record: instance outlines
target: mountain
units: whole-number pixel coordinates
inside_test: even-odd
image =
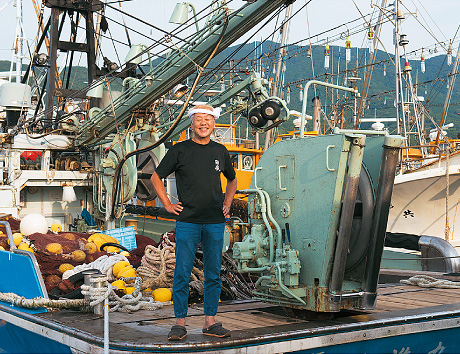
[[[284,99],[287,99],[287,87],[290,87],[290,108],[301,112],[301,102],[299,97],[300,85],[304,86],[312,78],[340,85],[346,86],[343,75],[338,77],[333,74],[340,70],[349,69],[347,76],[356,76],[360,78],[356,85],[361,93],[365,74],[365,64],[369,55],[368,49],[351,48],[351,61],[346,65],[345,58],[345,47],[330,46],[330,66],[327,72],[324,66],[324,47],[312,47],[311,58],[307,56],[309,47],[303,46],[291,45],[287,48],[285,61],[286,67],[284,82]],[[413,83],[427,83],[418,85],[418,95],[424,97],[426,108],[435,122],[439,123],[447,90],[447,83],[446,78],[452,67],[445,64],[445,54],[426,59],[426,73],[420,73],[420,60],[411,60]],[[396,111],[394,106],[395,94],[395,77],[393,64],[389,61],[395,58],[379,50],[377,53],[373,73],[368,93],[367,106],[364,112],[364,118],[372,118],[395,117]],[[247,69],[252,67],[255,59],[254,48],[258,46],[257,53],[263,53],[260,61],[270,77],[273,77],[273,58],[277,58],[277,53],[270,55],[279,47],[278,43],[267,41],[261,47],[259,42],[246,44],[234,54],[239,45],[230,47],[224,50],[211,61],[208,68],[213,68],[226,61],[230,57],[236,63],[242,59],[238,66],[240,74],[232,80],[245,79]],[[460,119],[459,115],[460,95],[460,83],[454,87],[449,110],[445,119],[446,123],[454,122],[454,127],[449,129],[448,133],[450,137],[456,137],[460,132]],[[87,77],[87,71],[85,67],[73,67],[68,86],[79,90],[86,85]],[[326,88],[317,86],[316,93],[320,98],[326,113],[330,112],[332,97],[330,88],[326,96]],[[215,75],[210,80],[214,85],[208,85],[207,89],[220,89],[221,76]],[[308,93],[307,114],[312,112],[311,99],[315,96],[312,86]],[[10,61],[0,61],[0,71],[8,71],[10,67]],[[291,122],[281,125],[281,131],[291,130],[293,126]],[[350,121],[353,112],[346,110],[345,117]],[[229,74],[223,75],[227,88],[229,81]],[[426,122],[427,129],[434,127],[427,117]],[[361,127],[366,129],[370,128],[370,123],[363,123]],[[394,131],[395,125],[386,123],[389,129]],[[362,67],[356,71],[351,70],[357,67]],[[223,70],[228,69],[228,65],[224,65]],[[345,94],[339,92],[340,98]],[[61,76],[67,78],[67,74]]]
[[[284,81],[284,99],[286,99],[287,86],[289,86],[291,99],[289,108],[301,111],[300,86],[304,87],[307,82],[314,78],[318,80],[345,86],[344,77],[331,74],[338,71],[338,65],[341,72],[346,67],[344,47],[330,46],[330,65],[327,71],[324,67],[324,47],[312,48],[311,58],[307,57],[308,47],[291,45],[287,48],[285,77]],[[417,83],[417,95],[423,97],[428,114],[439,124],[447,91],[447,82],[446,77],[450,72],[453,66],[447,66],[445,54],[425,59],[426,73],[421,73],[419,60],[410,60],[412,79],[413,84]],[[395,71],[392,62],[395,57],[379,50],[376,56],[373,72],[368,92],[367,107],[364,111],[363,118],[395,118],[396,110],[394,106],[395,94]],[[355,84],[361,94],[365,75],[365,64],[369,55],[368,49],[351,48],[351,59],[347,66],[349,71],[347,77],[356,76],[361,79]],[[458,115],[460,102],[460,83],[453,88],[450,106],[444,123],[454,122],[454,127],[448,130],[448,135],[455,138],[460,131],[460,119]],[[326,103],[326,112],[329,113],[331,106],[331,89],[328,89],[328,96],[325,88],[318,86],[315,94],[320,97],[323,108]],[[253,60],[254,43],[245,45],[234,59],[247,57]],[[267,42],[259,52],[265,53],[262,57],[266,58],[266,53],[273,52],[280,44]],[[307,114],[312,112],[311,100],[314,96],[314,90],[311,86],[308,95]],[[232,53],[235,47],[226,49],[216,57],[216,61],[221,60]],[[427,116],[426,121],[426,129],[434,127]],[[396,128],[395,124],[386,123],[390,131]],[[361,128],[366,129],[370,128],[370,123],[362,123]],[[268,71],[269,76],[273,77],[273,64]],[[353,112],[347,111],[345,116],[350,120]],[[357,67],[363,67],[355,72],[351,70]],[[345,92],[339,90],[339,96],[343,96]],[[400,63],[404,68],[404,62]],[[265,67],[272,63],[268,62]],[[267,59],[263,59],[264,64]]]

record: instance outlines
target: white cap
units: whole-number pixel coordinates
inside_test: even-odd
[[[218,119],[220,115],[221,109],[220,107],[212,108],[210,105],[209,107],[213,109],[212,110],[203,108],[193,108],[189,110],[188,114],[189,118],[193,118],[191,117],[196,113],[202,113],[212,115],[216,120]]]

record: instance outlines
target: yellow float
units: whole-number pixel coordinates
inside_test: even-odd
[[[130,266],[129,262],[125,261],[120,261],[115,264],[112,269],[112,272],[115,277],[118,277],[118,275],[122,269],[123,270],[125,267],[129,266],[130,268]]]
[[[62,230],[62,225],[58,223],[53,223],[50,227],[51,231],[55,232],[55,233],[63,231]]]
[[[153,293],[154,299],[155,301],[164,302],[171,301],[172,297],[172,295],[171,291],[167,288],[160,288],[153,290],[152,295]]]

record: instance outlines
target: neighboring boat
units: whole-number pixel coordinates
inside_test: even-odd
[[[453,126],[453,123],[444,126],[445,115],[449,106],[458,66],[459,58],[458,53],[453,67],[439,127],[431,130],[429,134],[430,142],[426,141],[424,129],[425,125],[424,109],[421,98],[416,95],[410,77],[410,65],[408,70],[404,69],[398,77],[407,76],[407,97],[405,101],[401,88],[401,98],[398,105],[401,116],[398,127],[407,138],[406,145],[401,155],[400,171],[395,179],[395,185],[388,227],[390,232],[440,237],[455,247],[460,247],[460,239],[458,232],[460,225],[460,220],[457,216],[457,209],[460,198],[460,161],[459,140],[447,138],[446,129]],[[405,37],[400,41],[400,45],[404,47],[406,41]],[[416,122],[409,129],[411,119]],[[401,80],[399,87],[403,85]]]
[[[460,228],[460,214],[458,214],[458,204],[460,200],[460,152],[456,151],[449,156],[448,169],[445,156],[438,161],[428,164],[411,172],[396,176],[388,227],[388,231],[402,233],[435,236],[446,240],[456,247],[460,247],[460,239],[458,235]]]

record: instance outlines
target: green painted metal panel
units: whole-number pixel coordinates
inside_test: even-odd
[[[326,286],[330,263],[324,260],[330,259],[333,253],[343,190],[343,185],[350,143],[344,135],[328,135],[308,138],[287,140],[276,143],[265,152],[258,164],[259,169],[252,181],[251,188],[259,187],[267,191],[271,199],[271,210],[276,221],[284,228],[285,223],[289,223],[291,232],[291,246],[299,251],[299,257],[301,264],[301,269],[308,269],[301,272],[300,286],[314,286],[315,278],[319,278],[319,286]]]

